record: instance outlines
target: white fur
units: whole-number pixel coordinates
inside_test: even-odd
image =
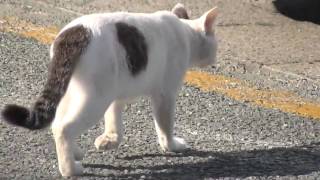
[[[181,151],[188,147],[184,140],[173,136],[173,124],[176,94],[182,82],[185,73],[188,68],[196,65],[203,66],[215,62],[216,54],[216,43],[215,36],[206,36],[204,32],[198,32],[199,29],[193,26],[201,21],[197,20],[179,20],[172,12],[162,11],[152,14],[122,13],[94,14],[81,17],[68,24],[61,32],[73,26],[80,24],[91,29],[93,36],[85,54],[83,54],[73,74],[67,90],[58,107],[52,128],[56,144],[60,172],[64,176],[80,175],[83,171],[81,164],[75,161],[82,159],[83,155],[75,144],[75,138],[98,122],[105,112],[105,133],[98,137],[95,142],[95,146],[99,149],[109,149],[118,147],[123,136],[123,130],[121,118],[121,112],[126,99],[144,95],[151,97],[153,103],[155,124],[161,148],[165,151]],[[116,29],[114,23],[119,21],[124,22],[134,26],[141,31],[146,40],[148,48],[148,61],[147,68],[143,70],[136,76],[132,76],[127,67],[126,52],[117,39]]]

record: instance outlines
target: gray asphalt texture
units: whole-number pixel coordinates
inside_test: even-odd
[[[247,102],[238,102],[216,92],[206,93],[194,87],[184,85],[181,89],[177,102],[176,113],[176,134],[186,140],[192,148],[188,151],[183,153],[162,153],[156,141],[156,135],[151,114],[150,101],[146,98],[140,98],[126,106],[123,118],[125,123],[125,137],[119,149],[110,151],[97,151],[92,143],[103,131],[103,120],[78,139],[78,143],[86,153],[83,163],[85,167],[85,175],[78,179],[320,179],[320,120],[304,118],[277,110],[258,107]],[[0,110],[5,104],[12,103],[30,106],[41,90],[46,79],[49,56],[49,47],[34,40],[20,37],[16,34],[0,32]],[[10,126],[0,121],[0,179],[61,179],[58,169],[54,144],[50,129],[34,132]],[[286,89],[308,98],[318,100],[320,96],[318,87],[317,74],[312,74],[302,81],[303,73],[293,77],[264,70],[261,64],[247,60],[245,56],[252,55],[253,50],[244,54],[243,47],[239,47],[224,40],[220,40],[221,43],[218,68],[205,68],[206,71],[246,80],[258,87]],[[52,5],[47,0],[48,5],[68,8],[80,12],[85,13],[98,11],[97,7],[122,10],[129,8],[149,12],[155,9],[169,9],[174,2],[161,1],[157,4],[137,2],[144,5],[138,6],[115,1],[108,6],[103,6],[97,1],[82,1],[91,5],[80,9],[82,3],[57,1]],[[10,15],[16,13],[22,17],[34,19],[29,11],[47,11],[54,13],[53,8],[44,9],[45,5],[34,1],[1,1],[0,6],[7,7],[6,13]],[[48,15],[42,21],[36,18],[32,22],[44,25],[53,24],[60,25],[76,15],[63,12]],[[259,33],[259,29],[266,26],[242,26],[230,27],[221,25],[219,32],[225,37],[235,31],[242,33],[241,37],[245,37],[246,33],[254,32]],[[273,59],[280,59],[279,64],[284,63],[281,58],[289,61],[293,59],[287,52],[278,57],[274,55],[276,51],[267,48],[262,54],[250,57],[258,61],[265,63],[269,62],[266,57]],[[300,23],[286,19],[292,26],[302,26],[311,31],[310,29],[319,30],[318,26],[304,22]],[[259,2],[265,3],[267,1],[243,1],[239,6],[246,8],[246,3],[253,4],[257,11],[264,9],[270,10],[268,6],[259,9]],[[186,1],[190,6],[194,5],[197,13],[203,9],[208,9],[209,2],[204,2],[199,5]],[[219,5],[226,8],[222,11],[228,11],[228,7],[232,7],[229,1],[214,1]],[[222,23],[235,25],[234,19],[227,15]],[[286,47],[292,46],[291,41],[285,39],[276,43],[282,43]],[[283,19],[279,16],[280,20],[276,19],[275,25],[267,28],[277,27]],[[244,22],[242,15],[237,19],[240,23]],[[253,19],[259,19],[255,17],[250,19],[250,24],[255,24]],[[318,52],[309,51],[316,57]],[[305,53],[292,56],[299,57]],[[236,8],[229,8],[230,12]],[[28,10],[23,9],[29,5]],[[311,69],[315,67],[305,67]]]

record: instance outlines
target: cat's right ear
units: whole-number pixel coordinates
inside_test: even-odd
[[[213,25],[215,24],[216,18],[218,14],[218,11],[216,6],[215,8],[213,8],[205,13],[205,14],[200,17],[201,23],[203,24],[203,28],[205,32],[209,33],[213,32]]]
[[[175,14],[178,18],[183,19],[189,19],[188,13],[187,12],[183,4],[179,3],[177,4],[173,7],[173,8],[171,12]]]

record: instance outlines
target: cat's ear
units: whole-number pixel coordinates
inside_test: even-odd
[[[179,3],[175,5],[171,11],[173,13],[179,18],[184,19],[189,19],[188,13],[187,12],[183,4]]]
[[[209,33],[212,32],[213,32],[213,27],[215,23],[217,15],[218,15],[218,12],[217,7],[215,7],[211,9],[205,13],[200,17],[201,22],[203,25],[204,31]]]

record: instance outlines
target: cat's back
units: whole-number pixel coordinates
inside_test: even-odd
[[[74,20],[63,28],[61,32],[67,29],[80,24],[89,29],[92,33],[92,37],[86,52],[83,56],[75,73],[84,78],[85,74],[94,74],[102,77],[96,78],[104,82],[99,84],[104,84],[107,78],[118,77],[112,81],[116,88],[119,96],[134,96],[142,92],[148,91],[157,84],[161,85],[164,74],[173,74],[168,72],[171,68],[173,73],[178,70],[177,64],[185,64],[187,62],[177,62],[176,56],[183,56],[183,59],[188,59],[187,37],[185,35],[185,29],[182,22],[173,14],[167,11],[161,11],[149,14],[143,13],[130,13],[126,12],[106,13],[85,15]],[[131,65],[137,61],[128,58],[138,55],[142,55],[146,53],[147,58],[145,63],[138,67],[139,70],[133,69],[123,70],[137,65]],[[145,47],[146,52],[141,52],[135,47],[142,47],[136,43],[145,43]],[[128,47],[124,48],[122,41],[126,41]],[[130,33],[129,37],[121,33]],[[127,53],[135,53],[130,55],[124,55]],[[181,65],[180,69],[185,67],[185,65]],[[118,22],[122,25],[117,27]],[[141,42],[132,42],[137,40]],[[138,38],[132,36],[140,36]]]
[[[122,23],[126,23],[137,28],[147,35],[150,34],[148,31],[152,31],[156,33],[162,31],[162,32],[167,29],[171,29],[179,26],[180,23],[177,17],[168,11],[159,11],[154,13],[136,13],[122,12],[104,13],[100,13],[85,15],[78,18],[72,21],[63,28],[61,32],[69,28],[80,24],[86,27],[91,29],[94,35],[100,35],[107,31],[115,24],[120,22]]]

